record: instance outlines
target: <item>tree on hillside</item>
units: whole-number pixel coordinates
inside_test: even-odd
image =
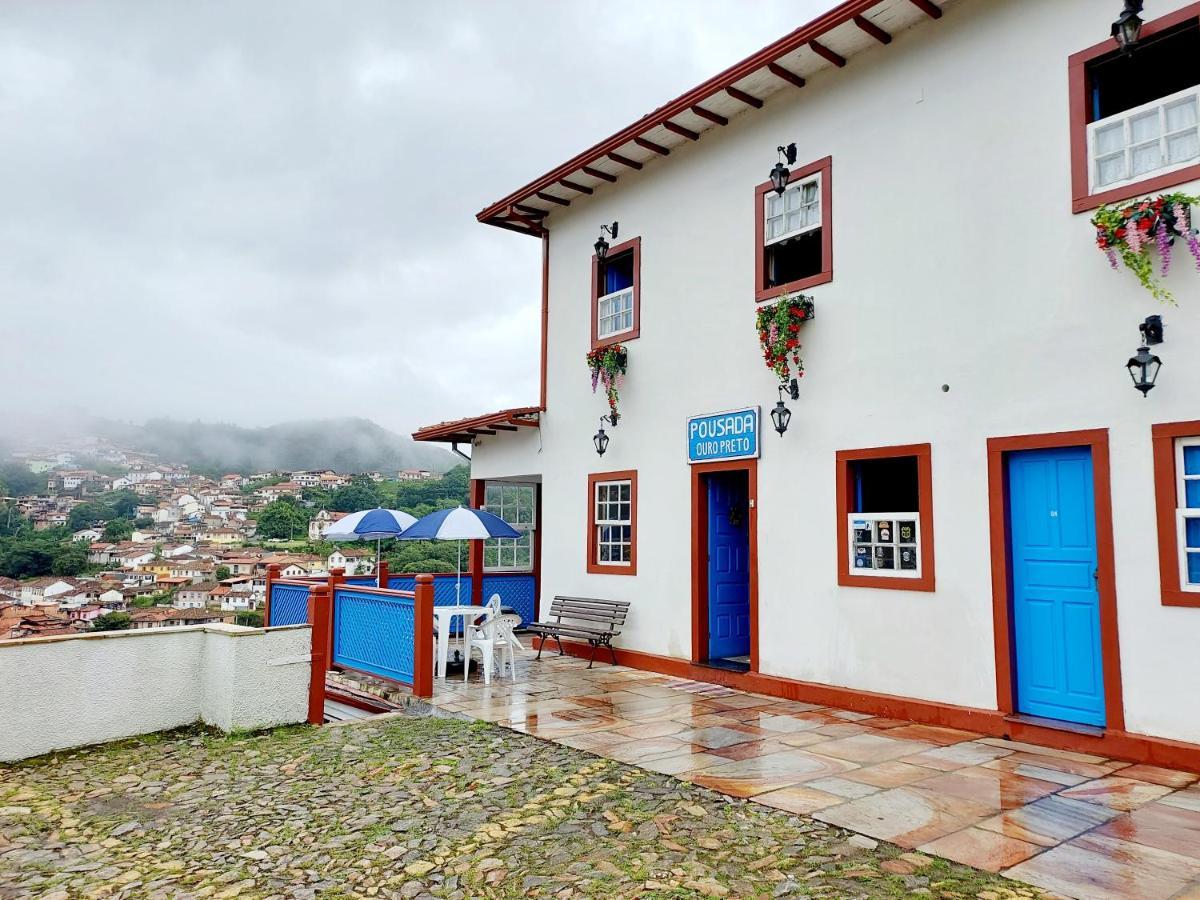
[[[367,476],[356,476],[350,484],[339,488],[333,492],[331,499],[332,509],[342,512],[353,512],[376,507],[380,505],[380,496],[375,484]]]
[[[332,509],[332,493],[324,488],[314,487],[302,491],[301,496],[304,501],[311,504],[315,509],[322,510]]]
[[[307,533],[308,522],[311,517],[310,511],[300,506],[294,498],[284,497],[269,504],[257,515],[257,536],[266,539],[280,539],[293,540],[299,535],[304,537]]]
[[[231,574],[229,566],[222,565],[217,567],[214,572],[214,578],[218,581],[222,581],[230,577]]]
[[[106,504],[94,501],[87,501],[73,507],[68,516],[67,526],[72,531],[77,531],[91,526],[96,523],[110,518],[111,508]]]
[[[17,579],[49,575],[54,561],[56,548],[55,542],[46,540],[41,532],[28,536],[0,540],[0,576]]]
[[[235,616],[235,624],[250,627],[262,627],[264,623],[263,612],[259,610],[247,610],[238,612]]]
[[[105,631],[128,630],[131,626],[131,618],[129,614],[121,612],[111,612],[102,615],[93,620],[91,627],[91,631]]]
[[[0,465],[0,481],[5,485],[4,496],[30,496],[45,491],[47,484],[47,478],[45,474],[35,474],[25,466],[17,463],[5,463]]]
[[[27,525],[25,518],[21,515],[16,503],[11,501],[0,502],[0,536],[8,536],[15,535],[22,531]]]
[[[117,518],[107,522],[102,534],[103,541],[116,542],[128,540],[131,538],[134,528],[133,524],[129,519],[121,518]]]
[[[425,507],[429,511],[461,505],[465,506],[469,505],[469,486],[470,478],[468,466],[463,465],[453,469],[440,479],[410,482],[389,482],[382,486],[385,501],[391,506],[415,514],[418,507]]]
[[[50,574],[58,576],[74,576],[83,572],[88,567],[87,548],[82,542],[68,542],[60,545],[54,553],[50,569]]]

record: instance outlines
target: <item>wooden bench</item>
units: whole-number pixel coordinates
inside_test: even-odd
[[[585,639],[592,648],[588,669],[592,666],[596,652],[602,646],[609,650],[612,662],[616,664],[615,652],[610,641],[620,633],[620,627],[624,625],[630,603],[625,601],[614,601],[590,598],[555,596],[548,614],[556,620],[529,624],[528,630],[542,636],[538,654],[539,658],[547,640],[552,637],[557,641],[562,656],[564,650],[561,637]]]

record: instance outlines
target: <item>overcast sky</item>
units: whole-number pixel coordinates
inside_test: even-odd
[[[155,415],[262,425],[301,418],[361,415],[403,432],[434,421],[536,402],[540,242],[476,223],[476,211],[832,5],[832,0],[631,0],[503,2],[90,2],[3,0],[0,9],[0,436],[28,418],[92,413],[136,422]]]

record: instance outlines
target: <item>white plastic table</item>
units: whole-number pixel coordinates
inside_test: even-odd
[[[486,611],[486,607],[470,605],[453,605],[449,606],[435,606],[433,611],[437,624],[438,632],[437,677],[445,681],[448,658],[449,638],[452,622],[455,617],[462,617],[462,633],[465,639],[467,630],[467,626]],[[469,653],[471,648],[465,647],[465,652]]]

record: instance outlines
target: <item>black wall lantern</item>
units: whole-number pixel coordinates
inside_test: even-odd
[[[605,259],[610,246],[603,236],[607,233],[614,241],[617,239],[619,223],[615,220],[610,227],[606,225],[601,225],[601,234],[594,246],[595,253],[599,262],[603,262]]]
[[[1123,11],[1112,25],[1111,32],[1112,36],[1122,51],[1128,54],[1133,52],[1140,40],[1143,22],[1139,14],[1143,11],[1143,0],[1125,0]]]
[[[782,195],[787,187],[790,177],[790,171],[784,163],[785,159],[788,166],[794,164],[797,157],[796,145],[792,143],[785,147],[780,145],[776,150],[780,157],[770,173],[770,179],[776,193]]]
[[[1150,353],[1149,347],[1163,342],[1163,323],[1160,315],[1151,315],[1139,326],[1142,336],[1142,344],[1138,349],[1135,356],[1129,359],[1126,365],[1136,390],[1140,390],[1145,398],[1154,387],[1156,379],[1162,364],[1160,358]]]
[[[784,403],[783,398],[785,387],[781,384],[778,388],[779,396],[777,403],[770,413],[776,431],[781,437],[787,431],[792,414],[790,410]],[[799,396],[797,379],[793,378],[786,389],[791,399],[796,400]]]
[[[593,441],[597,454],[602,457],[606,451],[610,438],[606,433],[604,427],[605,421],[607,417],[602,416],[600,419],[599,431],[593,436]]]

